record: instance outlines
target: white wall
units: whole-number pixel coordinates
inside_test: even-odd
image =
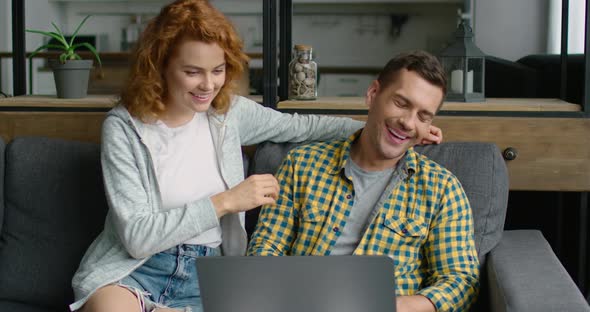
[[[455,28],[456,4],[385,4],[377,4],[390,12],[408,13],[410,18],[398,38],[389,34],[390,25],[389,16],[370,13],[358,16],[329,14],[332,7],[341,11],[342,7],[336,4],[324,9],[325,14],[298,15],[293,18],[293,42],[313,45],[317,62],[322,66],[380,67],[393,55],[401,51],[411,49],[425,49],[436,53],[450,37]],[[473,17],[476,44],[488,55],[514,60],[529,54],[545,52],[547,40],[548,0],[475,0]],[[80,33],[106,35],[106,42],[100,47],[100,51],[116,51],[120,49],[122,28],[128,25],[131,13],[140,13],[150,16],[155,15],[166,1],[139,1],[97,3],[92,1],[76,2],[67,2],[44,0],[27,0],[25,4],[26,28],[49,29],[51,21],[55,21],[67,32],[72,32],[80,20],[88,13],[95,14]],[[245,41],[245,47],[248,52],[261,52],[262,28],[261,1],[216,0],[212,3],[228,14]],[[10,0],[0,0],[0,28],[11,29],[10,14]],[[11,77],[11,67],[7,64],[10,60],[3,60],[2,90],[12,92]],[[26,33],[27,50],[31,51],[44,41],[42,36]],[[0,51],[11,51],[11,31],[5,31],[0,37]],[[358,6],[360,12],[368,6]]]
[[[54,2],[52,5],[48,0],[37,0],[33,1],[25,1],[25,29],[30,29],[49,30],[51,26],[51,21],[55,20],[57,9]],[[4,29],[0,34],[0,51],[5,52],[12,52],[12,0],[0,0],[0,29]],[[8,58],[2,59],[1,83],[0,87],[3,92],[9,94],[13,94],[13,64],[12,59]],[[43,36],[25,33],[25,47],[28,51],[32,51],[44,42]],[[35,60],[33,64],[34,69],[42,65],[42,60]],[[28,74],[28,60],[27,63],[27,76]],[[29,90],[27,85],[27,92]]]
[[[585,14],[585,0],[574,0],[569,1],[568,40],[568,53],[574,54],[579,53],[584,53]],[[561,50],[561,28],[562,0],[549,0],[549,15],[548,38],[547,47],[548,53],[559,54]]]
[[[0,29],[5,29],[5,31],[0,31],[0,52],[6,52],[11,51],[12,47],[11,39],[12,41],[12,34],[11,4],[11,0],[0,0]],[[3,92],[7,94],[12,94],[13,89],[12,80],[12,60],[8,58],[3,58],[0,60],[1,64],[0,79],[1,80],[0,89]]]
[[[325,4],[319,6],[314,3],[302,6],[296,4],[296,11],[308,13],[293,16],[293,43],[309,44],[314,47],[317,62],[322,66],[380,67],[392,56],[401,51],[411,49],[425,49],[437,53],[455,29],[457,4],[411,4],[387,3],[360,5]],[[27,0],[25,4],[25,28],[50,30],[52,20],[67,33],[71,33],[85,15],[93,14],[79,34],[99,35],[103,38],[98,51],[121,51],[122,29],[130,23],[131,14],[142,14],[146,19],[155,15],[167,1],[163,0],[137,1],[71,1]],[[211,2],[229,16],[244,40],[246,52],[262,52],[262,0],[216,0]],[[399,37],[390,35],[391,23],[388,15],[381,12],[409,14],[409,21],[404,25]],[[43,36],[26,33],[26,45],[28,52],[33,50],[45,42]],[[37,79],[49,79],[42,73],[34,73],[34,93],[40,85],[47,85]],[[42,66],[42,60],[35,60],[34,69]],[[261,60],[256,60],[250,65],[261,66]],[[5,5],[9,5],[10,0],[1,0]],[[1,10],[11,15],[10,10]],[[2,50],[10,50],[8,45]]]
[[[80,31],[80,35],[97,35],[102,37],[97,47],[101,52],[116,51],[121,51],[122,29],[131,23],[133,15],[137,14],[143,17],[146,22],[148,18],[157,14],[166,1],[156,2],[152,2],[143,3],[139,2],[116,2],[104,4],[96,3],[73,2],[66,5],[64,9],[64,13],[63,26],[68,32],[72,33],[84,17],[89,14],[93,15],[86,23]]]
[[[298,15],[293,18],[293,42],[312,44],[319,59],[327,65],[346,65],[355,64],[361,66],[382,65],[391,55],[403,50],[421,48],[435,49],[447,39],[454,28],[454,16],[456,16],[456,4],[431,5],[409,5],[381,4],[376,7],[398,12],[390,7],[399,7],[399,13],[409,13],[410,17],[399,38],[393,38],[389,35],[390,23],[388,15],[329,15],[330,11],[340,5],[323,5],[314,15]],[[95,14],[89,21],[81,33],[88,34],[106,34],[108,43],[101,48],[102,51],[120,51],[122,28],[129,24],[130,17],[123,14],[140,13],[150,17],[156,14],[165,1],[151,1],[146,3],[128,2],[114,2],[107,5],[94,3],[72,2],[67,4],[62,26],[70,31],[85,14],[91,12]],[[246,52],[262,52],[262,1],[217,0],[212,3],[228,15],[244,40]],[[326,14],[316,15],[318,11]]]
[[[59,26],[60,15],[58,15],[58,4],[49,2],[48,0],[29,0],[25,2],[25,29],[33,29],[47,31],[54,31],[51,22],[55,22]],[[42,44],[46,42],[44,36],[37,34],[29,33],[25,33],[26,45],[27,51],[33,51]]]
[[[45,0],[29,0],[25,2],[25,29],[32,29],[46,31],[55,31],[51,23],[55,23],[58,27],[62,27],[60,22],[62,19],[61,9],[64,4],[52,2]],[[55,94],[55,86],[52,73],[46,70],[41,72],[37,69],[45,67],[45,60],[36,57],[32,62],[33,69],[32,73],[33,77],[33,94]],[[25,45],[27,51],[33,51],[47,42],[49,38],[43,35],[25,32]],[[29,72],[28,66],[29,62],[27,60],[27,94],[30,89],[28,76]]]
[[[424,49],[434,53],[438,53],[446,41],[450,38],[456,27],[457,6],[450,4],[429,6],[423,5],[416,5],[396,6],[400,9],[390,9],[394,12],[402,14],[408,14],[409,18],[406,24],[402,28],[399,37],[391,36],[391,23],[389,15],[382,15],[367,13],[357,16],[345,15],[295,16],[293,20],[293,43],[307,44],[312,45],[316,54],[316,61],[320,64],[326,66],[342,66],[353,67],[358,66],[381,67],[394,55],[405,50],[418,49]]]
[[[475,41],[478,47],[486,54],[514,61],[528,54],[539,54],[546,53],[548,21],[548,0],[475,0],[474,9],[474,23]]]

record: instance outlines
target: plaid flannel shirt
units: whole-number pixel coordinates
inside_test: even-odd
[[[393,190],[367,229],[353,255],[387,255],[394,260],[397,295],[421,294],[431,300],[439,311],[466,311],[478,293],[479,264],[475,246],[472,214],[468,200],[458,179],[447,170],[410,148],[405,156],[405,178]],[[276,175],[280,185],[280,193],[276,204],[263,206],[256,229],[253,235],[248,250],[248,255],[329,255],[344,225],[353,205],[354,189],[352,182],[344,174],[344,166],[349,157],[350,145],[360,135],[360,130],[345,141],[321,142],[293,148],[284,160]]]

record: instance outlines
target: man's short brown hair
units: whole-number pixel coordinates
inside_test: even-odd
[[[390,60],[379,74],[378,79],[380,85],[385,86],[395,81],[400,70],[404,69],[418,73],[423,78],[434,85],[440,87],[445,96],[447,88],[447,81],[445,72],[443,66],[436,57],[425,51],[416,50],[402,53]]]

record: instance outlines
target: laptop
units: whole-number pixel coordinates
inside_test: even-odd
[[[395,311],[394,261],[385,256],[293,256],[271,257],[226,257],[201,257],[196,260],[197,269],[204,312],[361,312],[372,312]]]

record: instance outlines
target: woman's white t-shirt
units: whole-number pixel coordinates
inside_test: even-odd
[[[226,186],[222,179],[217,161],[206,112],[201,113],[195,113],[192,120],[180,127],[170,128],[161,121],[151,124],[146,124],[144,139],[152,155],[164,208],[167,210],[182,207],[187,203],[225,191]],[[222,239],[220,226],[204,232],[184,243],[203,245],[214,248],[220,246]]]

